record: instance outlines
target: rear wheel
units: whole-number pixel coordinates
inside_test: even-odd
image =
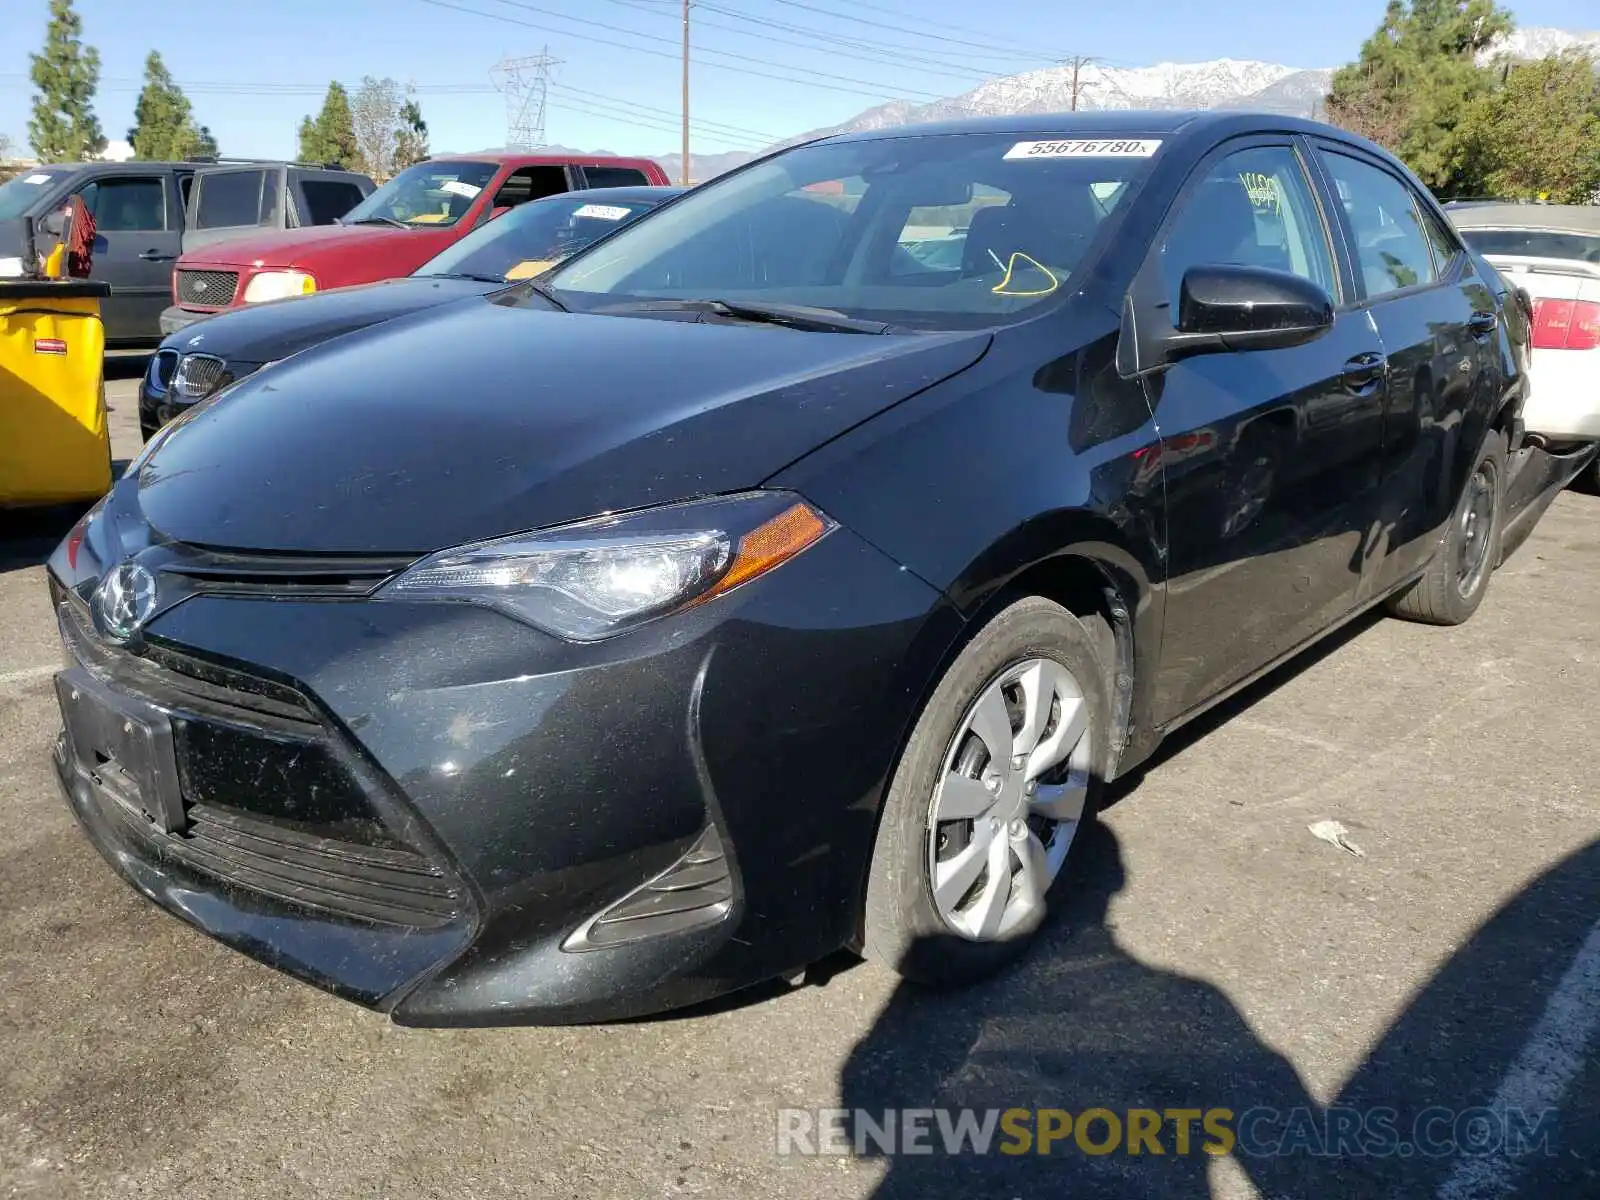
[[[999,612],[970,642],[951,665],[923,710],[891,782],[871,863],[864,927],[864,952],[909,978],[928,983],[959,983],[989,974],[1021,951],[1045,917],[1048,894],[1067,869],[1080,832],[1094,817],[1107,736],[1104,671],[1088,629],[1067,610],[1041,597],[1028,597]]]
[[[1471,617],[1481,603],[1498,560],[1503,527],[1506,451],[1505,436],[1497,431],[1489,437],[1467,481],[1440,546],[1423,576],[1405,592],[1390,601],[1390,610],[1396,615],[1420,622],[1443,625],[1461,624]]]

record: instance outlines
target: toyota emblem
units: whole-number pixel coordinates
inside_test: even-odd
[[[93,609],[97,624],[105,636],[116,642],[125,642],[134,636],[153,614],[157,605],[157,583],[154,575],[143,566],[132,562],[124,562],[105,575],[95,590]]]

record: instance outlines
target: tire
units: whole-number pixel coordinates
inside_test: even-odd
[[[1052,886],[1070,874],[1071,854],[1095,816],[1109,743],[1106,671],[1090,628],[1062,607],[1041,597],[1027,597],[1009,605],[983,626],[952,662],[920,714],[890,782],[869,869],[862,937],[863,954],[920,984],[949,985],[973,981],[995,972],[1024,949],[1044,919]],[[1007,896],[1000,928],[975,928],[995,912],[984,900],[1001,876],[989,867],[1003,838],[1006,848]],[[966,868],[956,860],[969,852],[986,863],[966,896],[973,898],[968,909],[948,903]],[[973,722],[1002,738],[1010,733],[1012,759],[1004,765],[986,752],[990,742],[973,729]],[[995,809],[972,820],[940,820],[939,815],[984,802],[983,791],[992,791]],[[992,701],[997,689],[1007,704],[999,711],[1010,723],[1003,734],[978,714],[995,714]],[[1027,786],[1027,773],[1059,751],[1066,756]],[[935,898],[935,872],[945,878],[948,916]],[[1076,819],[1055,821],[1044,812],[1076,812]],[[1052,695],[1050,706],[1026,698]],[[1012,695],[1024,697],[1017,708],[1010,707]],[[1045,715],[1030,724],[1029,712]]]
[[[1466,622],[1480,606],[1499,558],[1504,521],[1506,446],[1504,433],[1496,431],[1488,438],[1468,478],[1435,554],[1422,577],[1403,593],[1389,600],[1390,612],[1405,619],[1437,625],[1457,625]]]

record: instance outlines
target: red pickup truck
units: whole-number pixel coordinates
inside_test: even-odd
[[[160,315],[164,336],[213,314],[239,306],[406,275],[475,228],[519,203],[579,188],[669,184],[663,169],[653,161],[633,158],[482,154],[433,158],[403,170],[332,225],[294,229],[205,246],[178,258],[172,277],[173,304]]]

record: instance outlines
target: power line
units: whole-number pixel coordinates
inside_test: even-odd
[[[613,96],[597,96],[587,90],[553,82],[550,87],[559,93],[571,93],[585,102],[598,101],[608,106],[634,110],[643,115],[677,121],[679,114],[670,110]],[[713,132],[717,131],[749,139],[764,145],[780,140],[777,135],[740,126],[697,118],[696,127]]]
[[[987,39],[987,35],[977,35],[961,38],[948,37],[938,34],[923,32],[909,26],[913,20],[921,20],[901,13],[902,20],[901,24],[890,24],[815,5],[802,0],[773,0],[773,2],[815,13],[833,18],[911,36],[958,46],[967,51],[977,48],[1004,49],[992,42],[986,41],[980,42],[972,40],[974,36],[982,36]],[[867,4],[860,7],[872,7]],[[1057,55],[1048,57],[1063,57]]]
[[[824,87],[831,91],[865,96],[874,99],[940,99],[936,94],[924,92],[910,93],[908,89],[897,92],[878,88],[873,81],[808,71],[810,78],[801,78],[695,58],[701,66],[803,86]],[[421,3],[515,25],[530,28],[679,62],[681,55],[550,26],[466,7],[447,0],[420,0]],[[705,52],[763,64],[768,60],[707,49]],[[676,40],[621,30],[631,36],[676,45]],[[821,79],[860,84],[875,89],[868,91],[831,82],[816,82]],[[570,17],[565,19],[592,25],[597,23]],[[521,9],[531,6],[517,4]],[[508,4],[512,0],[498,0]]]
[[[960,75],[989,77],[1001,73],[978,70],[961,63],[926,56],[927,48],[846,36],[806,26],[756,16],[702,0],[696,0],[696,7],[724,15],[745,23],[802,35],[814,42],[827,43],[830,47],[841,47],[872,52],[874,57],[866,61],[916,62],[952,69]],[[1009,51],[997,54],[967,50],[962,57],[1022,59],[1038,62],[1041,58],[1036,52],[1024,53]],[[788,41],[717,22],[706,22],[718,28],[731,30],[745,36],[758,36],[766,40],[816,49],[812,44]],[[648,0],[610,0],[610,2],[662,16],[661,10]]]

